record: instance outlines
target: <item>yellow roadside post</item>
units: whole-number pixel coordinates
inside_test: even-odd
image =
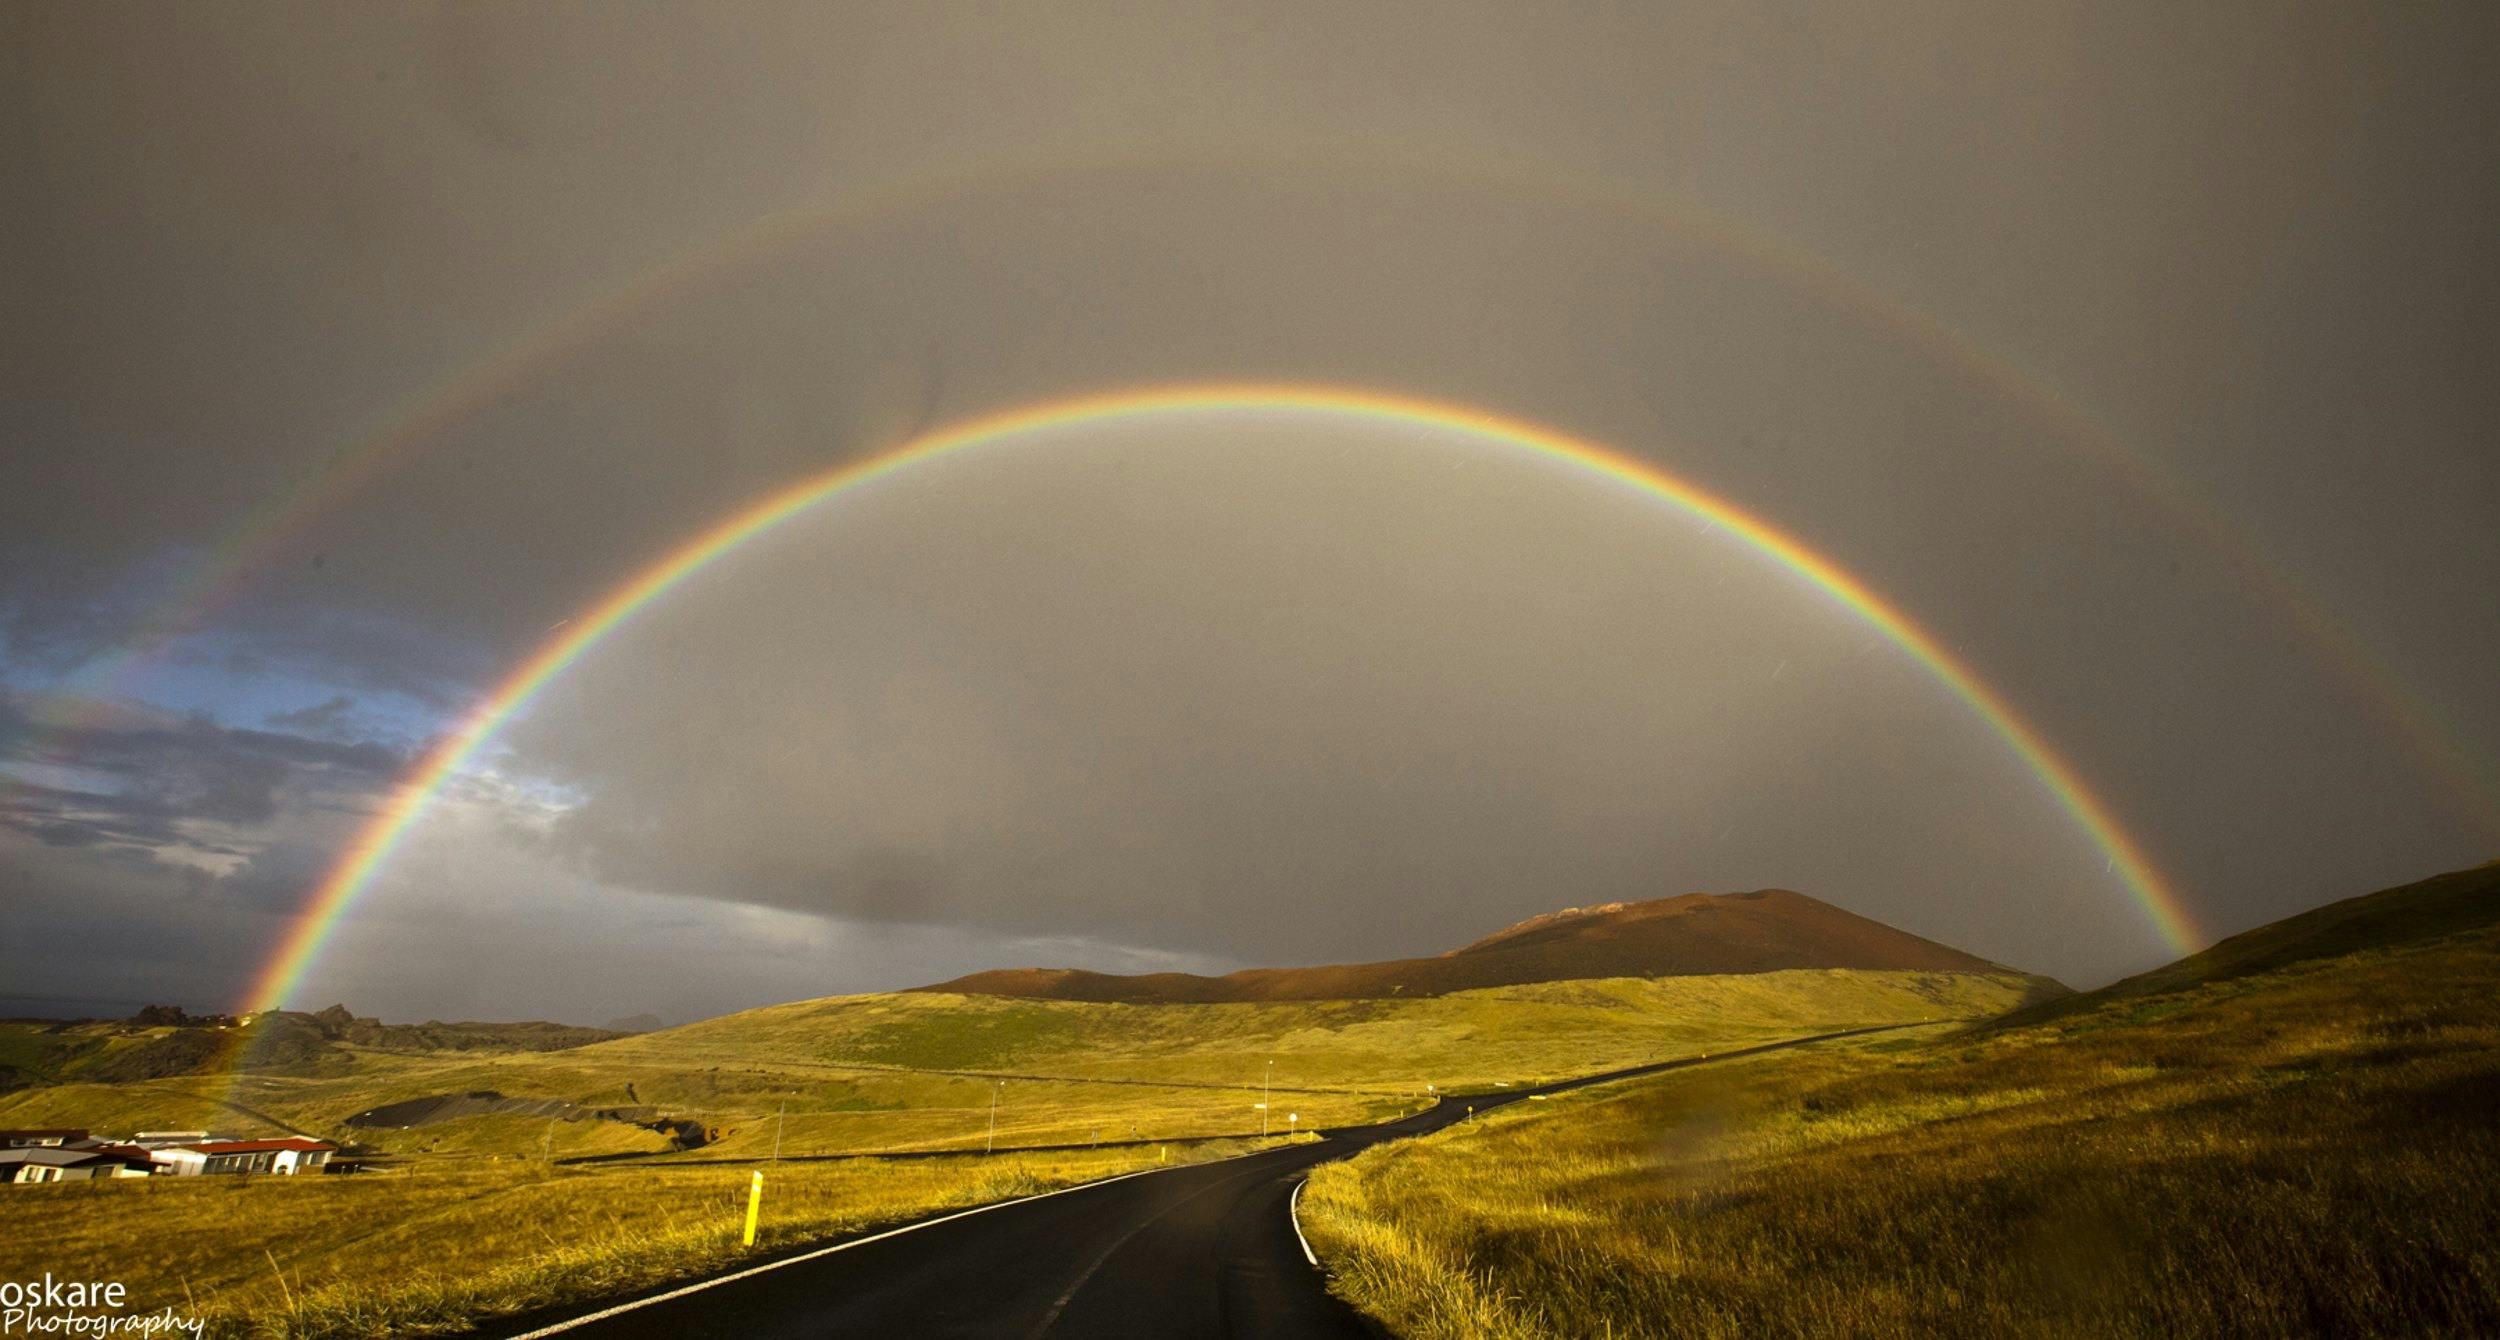
[[[746,1214],[743,1237],[743,1245],[750,1248],[754,1245],[757,1231],[763,1185],[763,1173],[759,1169],[752,1174],[749,1200]]]

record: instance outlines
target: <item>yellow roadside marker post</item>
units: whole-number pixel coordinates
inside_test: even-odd
[[[743,1245],[750,1248],[754,1245],[757,1232],[763,1183],[763,1173],[758,1169],[752,1176],[743,1236]]]

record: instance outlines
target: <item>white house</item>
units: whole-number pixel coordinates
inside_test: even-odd
[[[151,1175],[145,1154],[135,1150],[116,1150],[109,1148],[65,1148],[50,1146],[31,1146],[0,1150],[0,1182],[23,1184]]]
[[[155,1148],[150,1151],[160,1171],[174,1175],[277,1173],[288,1176],[299,1171],[322,1171],[337,1147],[327,1142],[299,1137],[269,1140],[213,1140]]]

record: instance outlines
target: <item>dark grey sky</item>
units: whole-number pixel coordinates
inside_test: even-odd
[[[209,1003],[228,997],[408,759],[564,619],[675,541],[776,486],[961,416],[1079,392],[1176,380],[1280,378],[1408,392],[1543,421],[1641,456],[1773,519],[1930,626],[2071,758],[2216,933],[2500,851],[2500,505],[2495,28],[2487,7],[1442,7],[1428,16],[1335,7],[405,7],[197,9],[30,4],[5,13],[0,634],[0,898],[57,933],[0,942],[0,994]],[[2141,967],[2165,952],[2090,843],[1971,714],[1873,629],[1720,533],[1558,464],[1384,424],[1240,415],[1126,423],[952,457],[823,508],[711,569],[581,662],[409,838],[305,988],[392,1015],[692,1013],[1029,961],[1211,968],[1426,952],[1564,903],[1780,884],[2078,983]],[[213,609],[168,599],[374,440],[396,448],[289,533]]]

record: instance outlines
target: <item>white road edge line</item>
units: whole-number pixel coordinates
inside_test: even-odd
[[[511,1340],[537,1340],[643,1308],[772,1271],[954,1220],[1025,1203],[1102,1186],[1129,1179],[1174,1170],[1166,1167],[1156,1167],[972,1208],[910,1224],[701,1281],[657,1295],[617,1305],[527,1332]],[[1180,1167],[1204,1167],[1186,1164]]]
[[[1301,1227],[1298,1212],[1298,1201],[1303,1189],[1307,1184],[1307,1177],[1296,1184],[1295,1188],[1289,1199],[1289,1218],[1307,1262],[1315,1268],[1320,1265]]]

